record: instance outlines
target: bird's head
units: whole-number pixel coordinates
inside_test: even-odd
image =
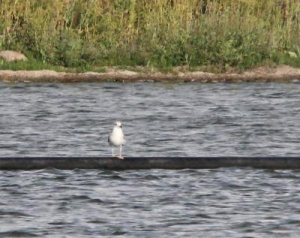
[[[121,121],[116,121],[115,124],[116,126],[122,128],[122,124]]]

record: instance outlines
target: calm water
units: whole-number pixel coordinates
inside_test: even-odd
[[[282,155],[297,156],[300,150],[300,84],[159,84],[143,83],[121,84],[100,83],[96,84],[0,84],[0,156],[101,156],[111,154],[107,142],[107,136],[115,119],[122,119],[127,142],[124,149],[125,156],[195,156],[246,155],[253,156]],[[275,171],[231,168],[211,170],[181,170],[177,171],[161,170],[122,171],[80,170],[67,171],[55,170],[23,171],[0,171],[0,237],[216,237],[300,237],[300,173],[296,171]]]

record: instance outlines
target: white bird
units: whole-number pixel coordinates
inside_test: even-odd
[[[115,156],[120,159],[124,159],[122,156],[122,145],[125,144],[124,134],[122,128],[122,124],[120,121],[116,121],[112,131],[108,138],[108,142],[112,148],[112,154],[113,158]],[[119,154],[117,155],[114,154],[114,148],[117,148],[115,147],[119,147]]]

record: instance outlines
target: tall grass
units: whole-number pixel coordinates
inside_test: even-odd
[[[267,62],[282,63],[287,63],[300,66],[300,1],[295,0],[165,0],[25,0],[0,0],[0,48],[19,50],[24,52],[32,58],[53,65],[61,65],[67,67],[104,66],[113,66],[117,65],[162,67],[214,65],[224,69],[228,67],[239,67],[244,68]]]

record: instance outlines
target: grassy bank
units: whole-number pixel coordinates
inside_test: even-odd
[[[51,0],[1,0],[0,5],[0,49],[9,49],[22,51],[28,56],[34,64],[33,69],[44,67],[48,68],[60,66],[85,70],[100,68],[104,66],[141,66],[161,68],[165,69],[177,66],[197,67],[201,66],[208,67],[213,66],[225,71],[228,67],[247,68],[262,64],[287,64],[300,67],[300,2],[296,0],[154,0]],[[13,67],[2,63],[0,68]]]

